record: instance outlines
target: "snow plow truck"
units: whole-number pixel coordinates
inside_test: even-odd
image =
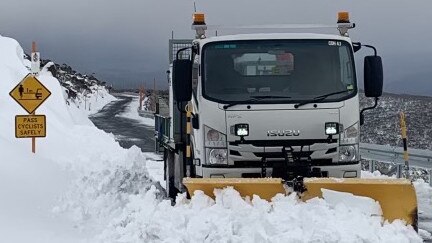
[[[286,194],[296,192],[302,200],[322,196],[322,188],[373,198],[380,203],[385,220],[401,219],[417,228],[417,204],[415,190],[411,182],[405,179],[362,179],[359,149],[360,130],[368,110],[376,107],[383,89],[383,72],[382,61],[375,47],[350,40],[348,31],[356,26],[350,21],[348,12],[339,12],[336,25],[304,25],[300,28],[314,28],[329,27],[337,29],[337,34],[296,33],[240,34],[208,37],[207,33],[211,27],[206,25],[204,13],[194,13],[192,28],[197,33],[194,40],[170,40],[170,68],[167,72],[169,84],[169,116],[155,115],[156,150],[164,153],[164,167],[167,195],[174,199],[179,192],[187,192],[191,196],[197,189],[212,197],[214,189],[232,186],[243,196],[257,195],[268,200],[279,193]],[[360,110],[359,94],[354,55],[361,50],[369,50],[374,54],[364,57],[364,95],[374,100],[374,105]],[[297,25],[286,25],[286,29],[297,28]]]

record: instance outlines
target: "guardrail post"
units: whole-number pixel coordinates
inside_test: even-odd
[[[405,116],[404,112],[401,112],[400,115],[400,121],[401,133],[403,141],[403,145],[404,151],[403,156],[405,163],[406,176],[408,180],[409,174],[409,155],[407,149],[407,129],[405,120]]]
[[[396,174],[397,178],[402,178],[403,174],[402,176],[402,172],[404,171],[404,165],[402,164],[397,164],[396,167],[397,165],[397,170]]]
[[[160,120],[158,115],[155,114],[154,118],[155,124],[155,130],[154,134],[155,138],[155,153],[159,153],[159,143],[158,139],[160,130],[159,128],[159,124]]]
[[[369,170],[372,174],[374,172],[375,168],[375,161],[374,160],[370,160],[369,163]]]

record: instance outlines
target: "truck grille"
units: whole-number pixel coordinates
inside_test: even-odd
[[[313,164],[329,164],[338,161],[338,140],[331,140],[321,139],[319,140],[255,140],[240,142],[241,141],[229,142],[229,164],[240,167],[260,167],[262,158],[266,158],[270,167],[273,161],[280,161],[285,159],[283,148],[292,148],[294,157],[299,158]]]
[[[282,146],[280,147],[286,146],[284,147],[293,146],[309,146],[315,144],[337,144],[337,140],[333,139],[334,140],[320,139],[305,139],[303,140],[255,140],[245,141],[243,142],[239,141],[229,142],[229,144],[234,146],[248,144],[259,147],[269,147]]]
[[[275,158],[285,158],[285,156],[283,152],[257,152],[259,153],[254,153],[254,155],[261,158],[264,157],[268,159]],[[310,157],[313,152],[309,151],[305,152],[293,152],[293,156],[295,157],[299,157],[306,158]]]

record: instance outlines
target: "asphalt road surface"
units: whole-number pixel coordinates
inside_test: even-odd
[[[129,148],[136,144],[143,152],[154,152],[154,128],[139,123],[135,120],[117,116],[118,115],[125,111],[125,110],[134,97],[128,96],[117,95],[118,100],[114,101],[107,105],[98,113],[90,117],[92,121],[98,128],[103,130],[108,133],[112,133],[123,148]]]

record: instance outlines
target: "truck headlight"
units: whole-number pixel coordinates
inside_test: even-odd
[[[208,159],[209,163],[213,165],[218,164],[224,164],[226,165],[228,160],[227,159],[227,149],[207,149],[208,153]]]
[[[345,146],[340,146],[339,149],[339,161],[342,162],[348,162],[357,161],[358,159],[358,149],[357,145],[349,145]]]
[[[359,123],[356,123],[344,130],[340,134],[340,143],[341,145],[352,144],[358,144],[359,130]]]
[[[205,138],[205,147],[210,147],[215,148],[213,147],[225,148],[227,147],[226,140],[226,135],[214,129],[207,126],[204,126]]]
[[[221,132],[214,129],[205,125],[204,128],[205,136],[204,134],[205,147],[206,163],[213,165],[228,165],[228,153],[227,146],[226,135]]]

